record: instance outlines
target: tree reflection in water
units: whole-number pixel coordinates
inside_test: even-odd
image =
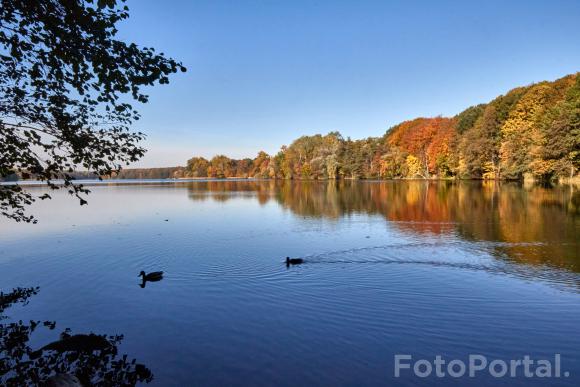
[[[8,308],[16,304],[27,304],[30,298],[38,293],[39,288],[17,288],[8,293],[0,293],[0,385],[11,386],[27,386],[48,385],[49,379],[57,375],[73,375],[85,386],[132,386],[139,382],[149,383],[153,378],[151,371],[143,365],[137,363],[135,359],[130,359],[125,355],[118,355],[118,347],[123,339],[122,335],[106,336],[108,335],[96,336],[82,335],[72,336],[70,330],[66,329],[59,338],[69,344],[71,338],[84,338],[88,337],[105,344],[96,347],[89,345],[82,346],[83,340],[76,340],[74,347],[52,343],[50,349],[36,351],[29,346],[29,341],[34,331],[38,329],[56,329],[56,323],[51,321],[9,322],[3,312]]]
[[[479,241],[488,242],[494,256],[518,263],[553,266],[573,272],[580,272],[579,254],[577,237],[580,224],[580,188],[574,185],[549,186],[511,182],[479,181],[279,181],[270,180],[263,181],[234,180],[197,182],[188,184],[189,196],[192,200],[208,200],[223,201],[243,197],[253,197],[262,204],[272,201],[301,217],[336,219],[353,214],[381,215],[396,229],[411,235],[443,234],[456,235],[467,241]]]

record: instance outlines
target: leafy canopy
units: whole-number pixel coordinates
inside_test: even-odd
[[[72,171],[82,169],[101,175],[108,175],[120,169],[122,165],[138,160],[146,151],[137,144],[145,135],[129,131],[130,126],[140,116],[131,103],[135,101],[145,103],[148,99],[142,87],[168,83],[170,74],[185,70],[181,63],[156,52],[154,48],[142,47],[116,39],[117,24],[130,16],[123,0],[0,0],[0,181],[14,173],[46,181],[53,190],[59,187],[52,181],[57,178],[64,178],[64,187],[84,204],[81,194],[89,192],[81,185],[73,184]],[[18,221],[37,222],[25,212],[25,207],[37,198],[17,185],[0,185],[0,214]],[[41,199],[51,198],[46,193]]]

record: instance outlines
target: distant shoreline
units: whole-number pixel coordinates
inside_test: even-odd
[[[518,182],[523,183],[527,182],[536,183],[543,183],[539,180],[529,179],[493,179],[471,178],[398,178],[380,179],[376,178],[370,179],[355,179],[351,178],[329,179],[283,179],[244,177],[210,178],[193,177],[191,178],[170,178],[148,179],[78,179],[73,182],[85,185],[129,184],[144,184],[167,183],[206,182],[248,181],[277,181],[298,182],[333,182],[347,181],[370,182],[422,181],[431,181],[436,182],[440,181],[457,182],[462,181],[499,182]],[[0,181],[0,186],[11,186],[15,185],[30,186],[46,186],[47,182],[36,180],[19,180],[17,181]],[[562,179],[553,183],[560,184],[572,184],[576,185],[580,184],[580,177],[575,177],[571,179]],[[65,183],[63,179],[52,180],[52,184],[61,185]]]

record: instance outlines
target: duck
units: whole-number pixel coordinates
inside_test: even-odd
[[[162,271],[151,272],[147,274],[143,271],[141,271],[139,275],[140,276],[141,276],[144,282],[147,281],[153,282],[158,281],[160,281],[163,277],[164,272]]]
[[[300,258],[294,258],[286,257],[286,261],[285,261],[287,266],[294,265],[296,265],[304,263],[304,259]]]
[[[141,271],[139,275],[140,276],[142,277],[142,282],[138,285],[142,288],[145,288],[147,282],[155,282],[159,281],[163,279],[163,271],[152,272],[147,274],[143,271]]]

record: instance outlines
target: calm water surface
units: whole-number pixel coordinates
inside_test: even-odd
[[[63,193],[32,208],[41,223],[25,226],[0,219],[0,288],[5,291],[17,286],[40,286],[40,292],[25,306],[14,306],[5,312],[11,320],[53,320],[76,333],[90,332],[125,335],[119,350],[149,367],[155,376],[152,385],[167,386],[201,385],[355,386],[472,385],[533,385],[580,386],[580,191],[567,185],[553,188],[474,182],[343,182],[204,181],[175,183],[105,184],[93,186],[88,206],[80,207]],[[475,379],[418,379],[405,371],[400,379],[393,378],[394,354],[412,354],[414,358],[434,359],[435,355],[466,360],[469,354],[481,354],[497,359],[551,358],[558,352],[570,377],[553,380],[479,377]],[[165,279],[141,288],[137,276],[140,271],[165,270]],[[57,339],[58,329],[35,331],[30,344],[38,347]],[[282,263],[285,256],[304,257],[304,265],[288,268]]]

